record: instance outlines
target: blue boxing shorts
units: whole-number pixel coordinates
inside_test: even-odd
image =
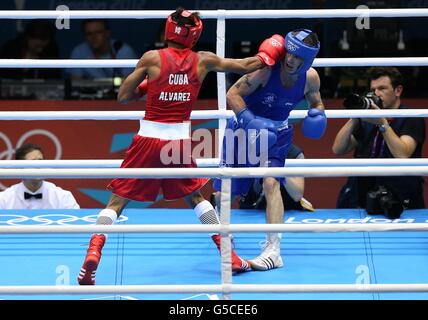
[[[269,149],[268,154],[264,161],[261,157],[263,163],[250,161],[248,153],[248,145],[244,143],[240,137],[239,133],[244,131],[237,122],[235,117],[233,117],[228,120],[226,127],[226,131],[222,146],[222,157],[220,167],[269,167],[284,167],[290,145],[292,144],[293,133],[293,129],[292,125],[282,124],[278,126],[278,135],[276,143]],[[232,195],[242,195],[246,194],[255,180],[260,178],[233,178],[232,181],[231,191]],[[213,188],[217,191],[221,191],[221,179],[215,178],[213,181]],[[276,178],[280,183],[285,184],[285,177]]]

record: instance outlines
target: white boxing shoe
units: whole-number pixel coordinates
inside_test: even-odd
[[[279,240],[273,241],[266,240],[262,246],[262,253],[257,257],[255,259],[249,260],[252,269],[258,271],[265,271],[270,270],[275,268],[279,268],[283,266],[283,261],[280,252]]]

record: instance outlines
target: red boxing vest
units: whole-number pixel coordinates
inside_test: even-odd
[[[148,82],[148,87],[145,120],[161,122],[167,122],[174,123],[178,122],[189,121],[191,111],[196,100],[202,83],[199,79],[197,73],[198,55],[190,49],[184,49],[166,48],[158,51],[160,55],[161,63],[161,69],[159,77]]]

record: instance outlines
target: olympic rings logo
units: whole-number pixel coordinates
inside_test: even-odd
[[[96,221],[98,216],[97,214],[80,217],[72,215],[64,214],[48,214],[33,216],[28,216],[12,214],[0,214],[0,224],[10,225],[14,226],[26,224],[37,225],[65,225],[72,224],[78,221],[80,221],[86,224],[94,224]],[[118,223],[127,221],[129,217],[122,215],[117,219]]]
[[[10,139],[7,135],[0,131],[0,140],[3,141],[6,147],[6,150],[0,153],[0,159],[10,160],[12,159],[16,149],[17,149],[23,145],[25,141],[33,136],[38,135],[45,136],[51,140],[55,146],[56,151],[55,152],[55,160],[61,159],[62,153],[62,146],[60,141],[56,135],[51,132],[47,130],[41,129],[35,129],[27,132],[22,135],[18,140],[16,144],[15,149]]]
[[[0,152],[0,160],[11,160],[14,155],[16,150],[23,145],[25,141],[33,136],[38,135],[44,136],[48,138],[55,146],[55,160],[59,160],[62,155],[62,146],[60,141],[56,135],[51,132],[47,130],[41,129],[35,129],[27,132],[22,135],[18,140],[16,144],[15,148],[14,148],[10,138],[2,132],[0,132],[0,139],[4,144],[7,150]],[[5,190],[6,186],[0,183],[0,190]]]
[[[295,44],[289,41],[288,41],[286,46],[288,51],[294,52],[295,51],[299,49],[299,48],[300,47]]]

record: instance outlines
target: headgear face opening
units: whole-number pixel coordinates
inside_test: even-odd
[[[181,26],[175,21],[173,21],[172,17],[173,16],[169,15],[166,22],[165,33],[165,40],[174,42],[182,45],[188,48],[192,48],[198,41],[202,31],[203,27],[202,21],[198,17],[194,17],[195,26],[188,24]],[[185,10],[181,12],[181,16],[187,18],[193,13]]]
[[[285,46],[287,52],[303,59],[302,63],[296,72],[300,74],[306,73],[312,65],[314,60],[318,53],[320,49],[320,45],[319,41],[316,46],[313,47],[304,43],[303,40],[313,32],[305,28],[295,35],[293,35],[294,31],[288,33],[285,38]]]

